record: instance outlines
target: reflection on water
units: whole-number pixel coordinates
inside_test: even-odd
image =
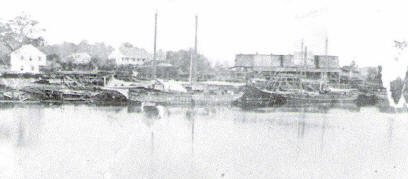
[[[405,154],[408,148],[407,113],[391,114],[381,113],[375,108],[359,108],[351,106],[319,106],[264,108],[248,110],[231,107],[200,106],[192,107],[170,107],[158,106],[147,110],[137,106],[110,107],[106,106],[68,105],[55,106],[36,105],[5,105],[0,108],[0,159],[0,178],[364,178],[400,178],[407,175],[407,160]]]

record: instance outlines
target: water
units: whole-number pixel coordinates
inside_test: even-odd
[[[408,149],[408,113],[395,114],[381,113],[374,107],[354,109],[296,110],[285,109],[243,110],[238,108],[222,107],[160,107],[159,113],[142,112],[139,107],[101,107],[81,105],[46,106],[42,105],[13,105],[0,108],[0,178],[405,178],[408,174],[408,160],[406,156]]]

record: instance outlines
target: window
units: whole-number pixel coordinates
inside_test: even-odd
[[[33,66],[31,66],[31,71],[34,71],[35,67]]]
[[[38,57],[38,60],[41,61],[41,57]]]
[[[24,56],[21,56],[21,60],[24,60]]]

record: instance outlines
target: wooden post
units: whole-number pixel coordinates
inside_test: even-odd
[[[103,79],[104,82],[103,83],[104,88],[106,85],[106,76],[104,76]]]
[[[340,79],[340,72],[336,73],[338,74],[338,82],[339,84],[341,80]]]

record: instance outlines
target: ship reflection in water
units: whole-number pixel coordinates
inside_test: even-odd
[[[3,105],[0,109],[0,178],[401,178],[408,175],[408,160],[405,156],[408,146],[407,113],[382,113],[376,107],[362,107],[342,105],[294,106],[283,106],[271,108],[244,109],[233,107],[178,106],[174,107],[154,106],[147,107],[135,106],[112,107],[106,106],[74,105],[49,106],[45,105]]]

